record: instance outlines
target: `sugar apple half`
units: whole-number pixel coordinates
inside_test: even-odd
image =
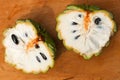
[[[34,73],[36,74],[41,72],[45,73],[44,72],[48,71],[48,69],[53,67],[54,65],[54,58],[55,50],[55,45],[53,41],[49,36],[47,32],[36,23],[29,19],[25,19],[23,20],[17,20],[15,26],[6,30],[4,33],[4,37],[3,44],[5,48],[5,62],[6,62],[13,65],[16,68],[22,70],[27,73]]]
[[[104,46],[105,47],[107,45],[110,39],[110,37],[115,31],[116,33],[116,25],[113,19],[113,17],[111,13],[105,10],[101,10],[100,8],[96,6],[80,5],[69,5],[65,10],[65,11],[58,16],[56,20],[57,20],[57,23],[56,30],[58,33],[58,35],[59,39],[63,40],[63,43],[67,49],[72,49],[76,52],[83,56],[85,59],[89,59],[94,55],[98,55]]]

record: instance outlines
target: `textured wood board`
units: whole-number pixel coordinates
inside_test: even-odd
[[[88,2],[84,0],[0,0],[0,47],[0,80],[120,80],[120,30],[119,32],[120,26],[120,4],[119,6],[120,0],[88,0]],[[111,39],[110,45],[108,47],[104,48],[100,56],[96,57],[93,57],[93,58],[89,60],[85,60],[80,56],[71,51],[66,50],[62,43],[57,37],[57,32],[55,31],[56,21],[55,19],[58,14],[63,11],[68,4],[85,4],[96,5],[104,9],[106,9],[110,11],[114,14],[115,21],[117,22],[118,30],[118,31]],[[26,74],[16,69],[9,65],[4,62],[4,48],[2,44],[3,36],[3,31],[7,28],[13,25],[17,19],[21,19],[21,18],[25,19],[26,18],[30,18],[40,23],[41,23],[42,26],[46,28],[46,29],[54,39],[57,46],[57,53],[56,51],[57,56],[54,68],[50,69],[46,74],[40,74],[36,75],[30,74]]]

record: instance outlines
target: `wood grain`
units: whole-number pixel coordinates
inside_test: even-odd
[[[120,0],[88,0],[88,3],[87,0],[0,0],[0,43],[0,80],[120,80],[120,30],[119,32],[120,26],[120,4],[119,6]],[[114,14],[114,18],[117,23],[118,28],[118,32],[111,38],[111,41],[109,46],[104,48],[100,56],[96,57],[93,57],[93,58],[89,60],[85,60],[80,56],[72,51],[66,50],[62,43],[63,42],[59,40],[58,41],[56,29],[55,31],[56,22],[55,18],[56,18],[58,14],[62,12],[68,4],[83,4],[96,5],[102,8],[110,11]],[[2,44],[3,36],[3,32],[6,28],[10,27],[14,24],[17,19],[20,19],[23,18],[21,19],[30,18],[36,21],[37,22],[41,23],[41,24],[50,34],[55,41],[55,42],[57,46],[57,50],[56,54],[57,54],[54,68],[50,69],[46,74],[40,74],[36,75],[32,74],[26,74],[5,63],[4,60],[4,48]]]

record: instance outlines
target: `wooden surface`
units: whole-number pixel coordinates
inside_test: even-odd
[[[88,0],[88,2],[84,0],[0,0],[0,80],[120,80],[120,30],[119,32],[120,26],[120,0]],[[89,60],[85,60],[80,56],[71,51],[66,50],[62,43],[62,41],[58,40],[57,36],[57,32],[55,31],[56,21],[55,19],[58,14],[63,11],[68,4],[84,4],[96,5],[104,9],[106,9],[110,11],[114,14],[115,21],[117,22],[118,30],[118,31],[111,39],[110,45],[106,48],[104,48],[100,56],[96,57],[93,57],[93,58]],[[46,29],[54,39],[57,46],[57,51],[56,53],[57,55],[54,68],[50,69],[46,74],[40,74],[36,75],[32,74],[26,74],[5,63],[4,60],[4,48],[2,44],[3,36],[3,31],[7,28],[13,25],[17,19],[21,19],[21,18],[25,19],[26,18],[30,18],[40,23],[41,23],[42,26],[46,28]]]

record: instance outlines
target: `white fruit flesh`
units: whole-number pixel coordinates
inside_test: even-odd
[[[3,42],[4,45],[6,50],[5,51],[5,61],[10,64],[15,65],[16,68],[19,69],[20,69],[27,73],[33,73],[46,72],[49,68],[53,67],[54,63],[53,55],[50,54],[53,54],[49,48],[48,47],[46,43],[40,40],[41,41],[35,40],[38,38],[42,39],[37,35],[37,32],[33,25],[28,21],[29,22],[25,21],[27,22],[21,22],[17,23],[15,27],[7,30],[4,34],[5,38]],[[17,44],[16,45],[11,37],[13,34],[17,36],[19,43]],[[37,49],[35,46],[36,44],[38,47]]]
[[[106,11],[101,11],[103,10],[99,11],[91,12],[75,10],[71,10],[73,11],[68,11],[67,13],[67,11],[59,16],[57,19],[58,23],[56,31],[57,30],[58,32],[58,36],[59,34],[60,39],[63,39],[64,43],[67,48],[71,48],[77,52],[84,56],[84,55],[88,58],[89,58],[94,54],[99,53],[101,51],[102,47],[104,47],[109,40],[109,39],[111,35],[111,33],[113,33],[114,24],[112,19],[111,19]],[[95,24],[95,20],[96,18],[100,18],[101,20],[99,24]]]

